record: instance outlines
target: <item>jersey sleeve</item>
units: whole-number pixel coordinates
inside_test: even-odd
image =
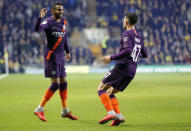
[[[65,35],[64,48],[66,52],[66,53],[70,53],[69,46],[68,45],[68,41],[67,34],[65,34]]]
[[[140,57],[143,58],[147,58],[148,57],[148,53],[147,49],[144,45],[144,42],[142,38],[142,45],[143,45],[140,52]]]
[[[42,21],[42,18],[38,18],[37,22],[35,27],[35,31],[38,32],[45,30],[49,28],[48,20],[44,20]],[[41,22],[42,21],[42,22]]]
[[[117,54],[111,56],[111,60],[119,60],[126,56],[127,55],[131,54],[132,50],[132,42],[133,42],[131,38],[129,37],[131,36],[122,36],[123,46],[121,51]]]
[[[141,57],[143,58],[147,58],[148,57],[148,53],[147,48],[143,46],[141,50]]]

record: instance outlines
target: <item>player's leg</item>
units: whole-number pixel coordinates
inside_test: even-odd
[[[69,110],[67,103],[67,94],[68,96],[67,87],[67,82],[66,77],[62,77],[61,79],[60,77],[60,86],[59,91],[60,97],[62,104],[63,109],[61,115],[62,117],[66,117],[72,119],[73,120],[77,120],[78,118],[72,115],[70,111]]]
[[[115,120],[114,119],[110,125],[111,126],[117,126],[121,123],[125,122],[125,120],[123,116],[120,111],[119,104],[117,97],[114,95],[119,92],[120,92],[120,91],[112,87],[111,88],[107,90],[107,92],[109,95],[111,100],[112,106],[117,115],[117,117],[120,119]]]
[[[102,103],[107,111],[109,113],[105,116],[107,117],[105,117],[99,121],[100,124],[104,124],[109,121],[112,120],[117,119],[116,114],[112,106],[111,101],[107,92],[107,91],[111,86],[112,85],[103,84],[105,83],[101,82],[98,87],[97,90],[98,90],[98,94]]]
[[[119,104],[119,103],[115,95],[114,94],[118,92],[120,92],[112,87],[108,89],[107,92],[110,98],[112,106],[115,112],[118,114],[120,113]]]
[[[113,122],[109,125],[112,126],[117,126],[121,123],[125,122],[125,120],[123,116],[120,112],[119,105],[119,103],[115,95],[115,94],[119,92],[123,92],[133,79],[133,77],[128,76],[124,76],[121,80],[120,84],[116,87],[112,88],[109,90],[108,89],[108,94],[109,94],[111,99],[112,105],[117,114],[117,117],[120,119],[112,121]]]
[[[59,91],[62,104],[63,110],[64,113],[68,113],[69,111],[67,104],[67,93],[68,95],[67,90],[67,84],[66,77],[62,78],[60,78],[60,86]]]
[[[43,98],[40,103],[40,106],[42,107],[46,106],[45,105],[51,98],[54,94],[55,92],[59,87],[59,78],[51,78],[51,85],[50,86],[47,90]]]
[[[47,121],[45,117],[44,116],[44,108],[45,104],[49,101],[54,94],[55,92],[59,87],[59,78],[51,78],[51,83],[52,83],[51,85],[47,90],[39,105],[35,110],[34,112],[36,116],[37,115],[41,120],[46,121]]]

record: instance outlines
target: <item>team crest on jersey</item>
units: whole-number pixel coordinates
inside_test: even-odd
[[[128,37],[124,37],[123,40],[124,42],[128,41],[129,38]]]
[[[47,21],[45,20],[40,24],[47,24]]]
[[[56,75],[56,71],[52,71],[52,75]]]

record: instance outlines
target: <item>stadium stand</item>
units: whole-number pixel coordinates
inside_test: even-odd
[[[148,48],[149,52],[149,58],[145,61],[141,61],[141,64],[153,64],[151,65],[162,64],[168,65],[175,64],[191,64],[191,4],[189,0],[178,0],[180,1],[173,0],[169,1],[163,0],[158,1],[126,0],[62,0],[65,9],[64,12],[69,24],[68,33],[70,46],[72,57],[70,64],[91,64],[95,61],[95,56],[87,45],[85,46],[79,42],[83,37],[81,34],[82,30],[86,28],[106,28],[109,32],[110,36],[102,53],[105,54],[116,53],[119,48],[120,33],[122,32],[122,20],[124,13],[130,12],[134,12],[139,15],[140,21],[135,28],[143,34],[145,44]],[[0,26],[0,58],[2,63],[3,54],[5,49],[8,51],[9,59],[10,72],[15,73],[20,72],[24,72],[24,66],[43,63],[43,48],[45,43],[41,43],[45,38],[44,34],[35,33],[34,28],[40,9],[44,7],[50,10],[51,0],[40,0],[42,1],[34,0],[9,0],[7,1],[0,1],[0,19],[1,17]],[[50,12],[46,15],[50,16]]]

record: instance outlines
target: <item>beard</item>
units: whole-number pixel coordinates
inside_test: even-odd
[[[56,13],[54,13],[54,15],[56,19],[60,19],[62,16],[62,14]]]

